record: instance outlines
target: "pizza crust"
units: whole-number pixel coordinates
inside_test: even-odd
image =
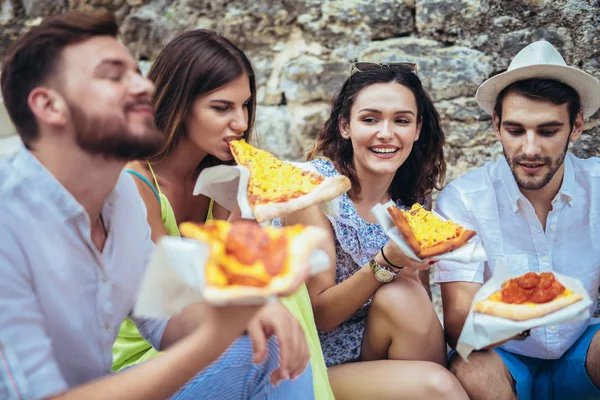
[[[338,174],[337,176],[326,178],[314,189],[310,192],[301,196],[284,202],[259,204],[251,206],[255,217],[258,222],[268,221],[309,207],[335,198],[349,190],[351,186],[350,180],[346,177]]]
[[[422,248],[418,242],[409,224],[408,220],[398,207],[390,206],[388,210],[397,228],[408,244],[418,257],[422,259],[432,257],[446,253],[456,249],[466,244],[471,238],[475,236],[476,232],[472,230],[462,229],[458,237],[448,241],[438,243],[430,247]]]
[[[263,303],[265,298],[286,292],[298,280],[302,280],[306,277],[309,266],[307,266],[312,252],[317,249],[327,240],[328,236],[327,232],[323,229],[318,227],[308,226],[303,231],[292,239],[288,246],[289,253],[287,257],[289,264],[288,272],[284,275],[274,277],[268,285],[263,287],[235,286],[220,288],[208,286],[203,290],[203,295],[206,300],[211,303],[217,305],[236,303]]]
[[[532,303],[524,304],[510,304],[497,301],[493,301],[488,299],[477,302],[474,307],[475,312],[486,314],[518,321],[527,320],[541,317],[566,307],[584,298],[576,293],[569,293],[571,294],[560,296],[547,303],[533,305]]]

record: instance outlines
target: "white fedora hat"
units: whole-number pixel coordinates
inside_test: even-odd
[[[550,79],[559,81],[571,87],[579,94],[581,105],[583,110],[584,118],[591,116],[600,106],[600,82],[592,76],[579,69],[568,66],[558,51],[548,42],[543,39],[527,46],[516,55],[510,64],[506,72],[501,73],[483,82],[478,89],[476,95],[476,101],[485,112],[492,114],[498,94],[505,88],[511,84],[518,81],[535,78]]]

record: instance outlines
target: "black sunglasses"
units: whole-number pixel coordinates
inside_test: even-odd
[[[413,63],[406,62],[392,63],[385,63],[363,62],[354,62],[352,66],[350,74],[352,76],[356,72],[362,72],[375,69],[388,68],[392,70],[399,67],[403,70],[408,69],[413,73],[417,74],[418,68],[417,64]]]

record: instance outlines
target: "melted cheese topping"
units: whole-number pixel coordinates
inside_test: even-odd
[[[228,234],[232,226],[228,221],[214,220],[201,225],[193,223],[185,222],[180,225],[180,231],[183,236],[203,241],[210,246],[210,254],[206,264],[205,275],[207,285],[215,287],[226,287],[234,285],[256,286],[260,287],[268,285],[272,278],[267,272],[262,258],[251,264],[245,264],[241,262],[232,254],[227,253],[226,243]],[[293,225],[280,229],[268,227],[263,228],[270,239],[286,234],[289,242],[303,231],[304,227],[300,225]],[[279,275],[285,275],[289,270],[290,259],[287,255],[283,267]]]
[[[254,147],[242,140],[236,140],[229,143],[237,163],[248,168],[250,172],[250,177],[248,189],[248,196],[251,204],[281,202],[304,195],[312,191],[324,180],[322,176],[300,168],[280,160],[268,152]]]
[[[440,242],[444,242],[457,237],[459,232],[462,228],[451,221],[443,221],[431,212],[426,210],[419,204],[415,203],[409,211],[400,210],[407,218],[410,227],[417,241],[422,248],[430,247]]]

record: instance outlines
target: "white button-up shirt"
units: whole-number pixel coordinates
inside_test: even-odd
[[[101,253],[91,240],[89,215],[71,195],[29,151],[23,148],[14,157],[0,164],[0,398],[39,398],[49,396],[110,373],[112,364],[112,347],[120,325],[133,308],[138,288],[153,248],[144,205],[129,174],[123,172],[103,206],[102,213],[108,234],[104,248]],[[136,320],[141,334],[157,349],[167,321]]]
[[[564,176],[561,188],[553,200],[544,231],[531,203],[522,194],[505,159],[488,163],[449,184],[439,195],[436,208],[440,214],[468,228],[475,230],[487,253],[487,262],[471,264],[439,261],[436,266],[435,281],[440,283],[458,281],[483,283],[489,279],[499,259],[503,259],[511,269],[512,277],[529,272],[556,272],[579,279],[594,301],[589,311],[594,310],[599,287],[600,265],[600,158],[582,160],[568,153],[564,162]],[[588,325],[589,320],[557,325],[552,325],[533,329],[530,337],[523,341],[511,341],[501,347],[506,350],[518,354],[546,359],[558,359],[578,338]]]

